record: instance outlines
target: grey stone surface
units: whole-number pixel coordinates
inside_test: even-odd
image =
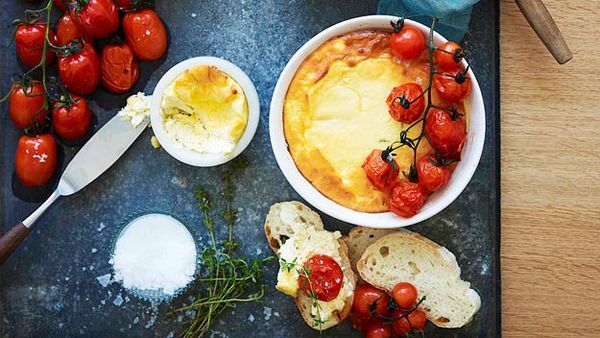
[[[220,176],[225,166],[204,169],[191,167],[176,161],[163,150],[154,150],[150,144],[151,131],[146,131],[127,153],[109,171],[78,194],[59,200],[37,225],[32,234],[0,270],[0,336],[19,337],[68,337],[87,336],[110,337],[171,337],[180,332],[188,316],[168,316],[169,309],[189,302],[195,291],[193,286],[170,303],[152,305],[135,297],[103,276],[112,272],[109,260],[115,238],[131,215],[149,211],[159,211],[174,215],[189,227],[199,245],[206,244],[207,236],[193,198],[193,189],[202,185],[215,195],[219,192]],[[243,155],[250,161],[250,167],[238,178],[239,190],[236,200],[241,219],[236,232],[243,254],[252,257],[270,254],[262,229],[264,217],[271,203],[299,198],[280,172],[270,148],[268,133],[268,110],[271,96],[279,74],[292,54],[308,39],[330,25],[349,18],[374,13],[377,1],[279,1],[273,0],[219,1],[175,0],[158,2],[157,10],[170,30],[170,45],[167,57],[161,61],[143,64],[141,78],[136,88],[150,93],[161,75],[175,63],[194,56],[209,55],[226,58],[247,72],[258,89],[261,106],[261,120],[255,138]],[[428,337],[487,337],[499,335],[499,177],[499,140],[497,18],[497,1],[487,0],[477,5],[464,45],[470,52],[469,59],[481,85],[488,113],[486,143],[483,157],[473,180],[458,199],[438,216],[411,227],[455,252],[464,276],[482,296],[483,306],[473,322],[461,330],[441,330],[429,325],[426,331]],[[242,305],[225,313],[211,333],[213,337],[318,337],[318,333],[309,329],[298,314],[292,300],[271,288],[262,303]],[[19,187],[13,173],[13,160],[18,134],[9,121],[4,104],[0,118],[0,215],[2,232],[29,214],[50,190],[24,191]],[[7,28],[13,18],[20,17],[27,2],[17,1],[3,7],[1,18],[0,74],[2,93],[7,91],[12,73],[20,72]],[[96,118],[95,129],[99,128],[124,105],[127,95],[114,96],[100,89],[91,99],[90,107]],[[322,333],[322,337],[359,337],[345,324]],[[67,163],[80,146],[62,145],[62,164]],[[350,226],[324,216],[328,228],[346,231]],[[277,267],[275,263],[266,270],[267,283],[274,286]]]

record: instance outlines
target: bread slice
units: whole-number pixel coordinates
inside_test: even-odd
[[[291,201],[274,204],[271,208],[266,218],[264,229],[266,236],[270,246],[277,256],[279,256],[279,250],[286,240],[290,238],[302,227],[313,227],[317,230],[325,231],[322,221],[319,215],[302,203],[297,201]],[[314,326],[314,321],[311,313],[312,305],[312,301],[310,297],[303,292],[298,292],[295,302],[304,320],[311,328],[319,330],[325,330],[337,325],[342,322],[349,316],[352,306],[353,298],[353,294],[346,298],[342,309],[333,313],[331,317],[323,324],[319,326]],[[356,283],[356,277],[353,271],[348,254],[348,248],[342,239],[338,239],[340,244],[339,253],[342,259],[339,263],[344,273],[344,277],[350,284],[354,290]]]
[[[284,244],[286,240],[293,236],[299,227],[304,226],[311,226],[318,230],[323,230],[324,226],[319,215],[303,203],[296,201],[285,202],[277,203],[271,206],[264,225],[264,230],[270,246],[274,252],[278,255],[279,248]]]
[[[397,231],[397,229],[380,229],[356,226],[349,231],[348,235],[343,238],[347,245],[349,256],[353,271],[358,274],[358,270],[356,268],[356,264],[368,247],[380,238],[384,236]]]
[[[445,328],[459,328],[468,323],[479,309],[481,304],[480,298],[476,291],[470,288],[470,284],[460,279],[460,270],[455,257],[450,251],[434,242],[416,233],[404,229],[385,236],[381,238],[367,248],[357,264],[357,268],[362,278],[367,282],[381,289],[391,292],[396,284],[403,281],[411,282],[418,290],[420,296],[427,296],[422,306],[426,312],[427,318],[437,326]]]

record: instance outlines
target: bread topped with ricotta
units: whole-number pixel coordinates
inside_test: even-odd
[[[449,328],[459,328],[470,322],[481,305],[480,297],[476,291],[470,288],[470,284],[460,278],[461,271],[453,254],[447,249],[417,233],[402,229],[378,238],[369,245],[356,263],[356,267],[363,280],[380,289],[391,292],[397,283],[403,281],[412,283],[417,289],[419,294],[427,297],[422,304],[428,319],[438,327]],[[357,238],[363,241],[365,237],[349,236],[350,241]]]
[[[281,267],[278,273],[276,289],[295,298],[296,305],[308,325],[317,330],[324,330],[339,324],[347,318],[351,310],[356,280],[350,264],[347,247],[339,231],[332,232],[324,230],[322,221],[318,215],[305,205],[299,202],[292,201],[274,204],[271,208],[265,222],[265,233],[271,247],[280,260]],[[315,255],[326,255],[334,259],[341,268],[343,275],[341,288],[336,298],[326,302],[311,298],[306,292],[301,290],[298,279],[305,263]]]

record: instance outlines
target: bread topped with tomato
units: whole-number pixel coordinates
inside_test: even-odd
[[[460,278],[460,270],[455,257],[448,249],[414,232],[402,229],[380,236],[384,232],[377,230],[355,227],[351,231],[347,239],[349,246],[355,249],[366,247],[361,257],[355,264],[358,272],[364,281],[380,289],[391,293],[395,286],[400,282],[410,282],[417,288],[419,295],[424,295],[425,299],[421,305],[427,315],[427,319],[437,326],[445,328],[459,328],[470,322],[481,305],[480,297],[476,291],[470,288],[470,284]]]
[[[276,288],[280,291],[295,298],[296,304],[302,316],[308,325],[317,330],[324,330],[339,324],[347,318],[351,310],[356,282],[355,275],[351,268],[347,247],[338,231],[332,232],[324,230],[322,221],[319,216],[305,205],[299,202],[282,202],[272,206],[266,218],[265,227],[265,233],[271,247],[279,258],[280,268],[277,278]]]

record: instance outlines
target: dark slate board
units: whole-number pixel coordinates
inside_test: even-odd
[[[148,130],[119,161],[98,180],[74,196],[60,199],[39,222],[32,234],[0,270],[0,336],[14,337],[137,336],[171,336],[180,333],[186,318],[168,317],[169,309],[188,301],[194,290],[189,290],[170,304],[151,305],[135,298],[117,284],[103,288],[95,277],[112,272],[108,262],[115,237],[133,213],[160,211],[174,215],[188,225],[200,245],[206,241],[206,234],[194,204],[193,190],[202,185],[215,194],[219,188],[219,177],[225,166],[205,169],[190,167],[176,161],[163,151],[152,149],[149,142],[152,133]],[[241,219],[237,233],[244,255],[263,256],[270,253],[261,227],[269,206],[275,202],[299,198],[280,172],[270,148],[267,117],[271,95],[280,72],[293,53],[307,40],[328,26],[349,18],[376,13],[376,1],[212,1],[174,0],[158,2],[157,10],[170,30],[170,49],[164,61],[143,64],[141,78],[135,90],[151,91],[161,75],[174,64],[192,56],[213,55],[228,59],[246,71],[255,83],[260,96],[261,120],[256,136],[244,155],[250,162],[250,168],[238,178],[242,183],[237,198]],[[469,186],[452,205],[435,217],[411,228],[446,246],[456,255],[465,277],[482,296],[482,308],[472,323],[460,330],[441,330],[428,325],[427,336],[487,337],[500,336],[499,204],[499,145],[498,2],[486,0],[475,6],[471,27],[463,44],[471,52],[469,60],[479,80],[486,104],[487,118],[486,144],[479,168]],[[291,300],[271,288],[263,303],[243,305],[226,313],[213,328],[214,337],[242,337],[250,332],[259,337],[314,337],[319,335],[304,324]],[[0,177],[2,189],[0,196],[0,231],[4,232],[35,209],[45,192],[24,192],[14,183],[13,160],[18,134],[9,121],[4,104],[0,121]],[[11,1],[2,12],[1,29],[0,74],[2,94],[8,90],[11,75],[20,71],[7,27],[13,18],[20,17],[26,5],[25,1]],[[95,131],[112,117],[125,102],[127,95],[113,96],[100,89],[91,99],[91,107],[96,117]],[[321,337],[360,336],[346,324],[324,332]],[[62,145],[62,164],[67,163],[79,147]],[[324,216],[328,228],[346,231],[350,226]],[[268,284],[274,284],[277,267],[274,263],[266,272]],[[118,295],[126,300],[120,307],[113,304]]]

